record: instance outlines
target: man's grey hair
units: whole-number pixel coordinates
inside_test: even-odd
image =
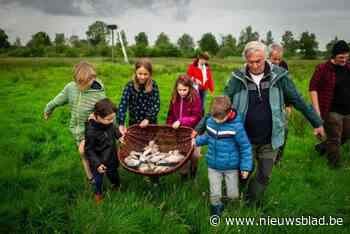
[[[264,52],[265,58],[267,57],[267,52],[268,52],[265,44],[259,41],[252,41],[247,43],[243,51],[243,58],[246,59],[248,54],[252,52],[256,52],[260,51]]]
[[[270,45],[269,50],[269,56],[271,56],[272,52],[275,51],[283,54],[283,48],[280,44],[276,43],[274,43]]]

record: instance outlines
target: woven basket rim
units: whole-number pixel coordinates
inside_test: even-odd
[[[122,167],[128,171],[136,174],[153,177],[154,176],[161,176],[173,173],[176,171],[186,163],[190,158],[192,154],[194,149],[194,145],[191,145],[190,149],[185,156],[185,158],[179,163],[175,166],[164,172],[140,172],[140,171],[133,168],[128,167],[121,156],[123,147],[123,143],[118,149],[118,159]],[[145,128],[157,128],[170,129],[178,131],[185,130],[191,130],[192,132],[192,128],[182,126],[177,129],[173,129],[170,125],[162,125],[150,124]],[[127,130],[129,131],[136,128],[140,128],[139,125],[131,125]]]

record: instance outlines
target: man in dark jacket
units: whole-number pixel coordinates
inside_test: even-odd
[[[269,61],[273,64],[277,65],[283,68],[288,71],[289,70],[288,65],[284,59],[283,61],[283,48],[281,45],[274,43],[270,46],[269,51]]]
[[[288,71],[288,65],[283,59],[283,47],[277,43],[274,43],[270,46],[269,51],[269,61],[273,64],[283,68]],[[288,134],[288,124],[290,115],[292,111],[292,106],[290,103],[286,103],[284,110],[285,112],[285,139],[284,143],[280,148],[278,154],[277,153],[275,164],[277,164],[282,159],[284,150],[287,142]]]
[[[333,168],[337,166],[340,156],[340,145],[345,143],[350,137],[350,65],[348,61],[349,59],[349,46],[345,41],[341,40],[341,41],[336,42],[332,49],[332,56],[330,60],[317,66],[310,82],[309,90],[313,106],[316,112],[320,114],[325,122],[325,127],[327,135],[327,141],[315,146],[317,150],[322,154],[327,152],[329,166]]]

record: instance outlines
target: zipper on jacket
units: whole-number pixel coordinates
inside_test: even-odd
[[[258,86],[257,84],[259,98],[262,103],[262,97],[261,92],[260,81]]]
[[[180,112],[179,119],[181,122],[183,111],[183,99],[181,96],[180,107]]]
[[[237,78],[238,80],[242,82],[245,87],[247,91],[246,97],[248,101],[249,96],[248,89],[248,87],[246,83],[242,78],[238,76],[234,73],[233,72],[233,76]],[[247,103],[244,109],[244,113],[243,111],[244,116],[242,116],[244,122],[245,122],[246,114],[248,109],[248,105]]]
[[[78,133],[79,123],[79,108],[81,99],[81,95],[82,93],[79,89],[79,94],[77,106],[77,118],[76,131],[76,135]]]
[[[218,168],[217,165],[217,152],[216,148],[218,135],[218,131],[219,130],[215,129],[215,133],[214,144],[214,153],[215,167]]]

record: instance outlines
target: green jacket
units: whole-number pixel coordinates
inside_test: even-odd
[[[314,110],[311,105],[306,104],[306,103],[301,95],[297,90],[292,80],[288,76],[288,71],[279,67],[274,65],[270,65],[271,69],[270,70],[271,79],[269,91],[269,101],[272,113],[272,137],[271,142],[273,149],[276,149],[283,145],[285,132],[284,123],[285,123],[284,106],[286,102],[291,104],[304,115],[314,128],[322,126],[322,121],[318,114]],[[245,68],[232,73],[231,77],[224,90],[224,94],[230,97],[233,106],[244,121],[245,121],[248,108],[248,92],[247,79],[252,79],[247,76]],[[205,120],[203,120],[196,128],[197,132],[202,132],[202,125]]]
[[[84,140],[85,123],[92,112],[93,112],[95,103],[102,99],[106,97],[103,85],[102,85],[101,81],[95,80],[89,89],[85,91],[81,92],[75,81],[73,81],[67,84],[61,92],[51,101],[46,105],[44,112],[48,113],[52,113],[56,107],[61,106],[68,103],[71,109],[71,116],[69,128],[78,145],[83,138]]]

